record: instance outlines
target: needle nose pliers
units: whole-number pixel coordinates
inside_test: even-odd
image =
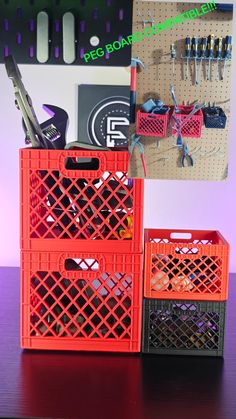
[[[194,164],[193,158],[192,157],[189,153],[188,145],[185,142],[183,145],[183,150],[182,148],[183,154],[181,160],[181,166],[184,167],[189,166],[193,166]]]
[[[144,154],[144,148],[142,143],[140,142],[141,136],[140,136],[135,133],[131,135],[131,143],[129,147],[129,165],[131,160],[131,159],[135,146],[137,146],[138,147],[142,163],[145,177],[147,176],[147,167]]]

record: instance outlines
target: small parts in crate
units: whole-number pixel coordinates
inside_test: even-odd
[[[220,261],[215,257],[204,256],[197,258],[189,258],[183,259],[170,255],[166,256],[157,254],[152,256],[152,268],[151,287],[152,291],[171,293],[177,293],[190,292],[195,294],[200,293],[209,293],[216,294],[220,292],[221,285],[220,274]]]
[[[136,131],[138,135],[150,136],[161,137],[165,137],[166,135],[170,112],[170,107],[164,105],[164,103],[160,100],[156,100],[151,98],[141,105],[141,109],[137,113],[137,124]]]
[[[204,108],[203,110],[204,122],[206,128],[220,129],[224,129],[226,125],[227,118],[222,108],[221,108],[217,106],[210,106],[210,103],[209,106]]]
[[[194,63],[194,85],[200,85],[201,75],[203,64],[205,61],[207,65],[207,71],[206,80],[210,82],[212,75],[211,67],[213,62],[215,65],[215,80],[224,80],[225,71],[226,63],[231,60],[232,56],[232,36],[226,36],[225,38],[219,37],[217,38],[212,34],[207,37],[203,37],[201,40],[196,37],[191,38],[187,37],[185,41],[185,56],[181,56],[181,60],[182,58],[186,64],[186,79],[189,79],[190,72],[189,68],[190,62]]]
[[[120,273],[112,275],[105,273],[92,280],[74,279],[62,278],[59,272],[53,272],[50,274],[46,272],[38,272],[31,280],[31,303],[30,336],[60,337],[124,339],[130,339],[131,335],[131,311],[132,289],[132,279],[130,276]]]
[[[167,308],[150,310],[149,315],[150,326],[149,347],[157,349],[197,349],[217,350],[219,345],[219,314],[212,312],[201,312],[194,303],[176,303],[174,304],[170,303],[171,308]]]
[[[125,174],[121,174],[122,178],[122,182],[114,176],[105,175],[99,179],[71,179],[62,177],[58,172],[54,171],[51,173],[46,172],[41,172],[44,188],[40,193],[40,206],[39,203],[39,195],[37,192],[37,200],[35,195],[38,190],[35,175],[31,187],[32,200],[31,201],[32,226],[31,237],[50,238],[54,237],[65,238],[90,239],[108,239],[112,240],[125,239],[132,239],[133,233],[133,185],[129,184]],[[67,164],[67,168],[71,167],[72,163],[71,158]],[[88,163],[73,163],[73,166],[84,164]],[[44,215],[47,214],[46,221]]]

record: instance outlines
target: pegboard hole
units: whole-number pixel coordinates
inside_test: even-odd
[[[119,9],[119,20],[122,21],[123,21],[124,17],[124,9],[120,8],[122,9]]]
[[[32,58],[34,57],[34,47],[32,46],[30,46],[29,51],[29,57]]]
[[[111,29],[110,21],[107,21],[106,24],[106,33],[110,33]]]
[[[85,21],[83,20],[84,21],[80,21],[80,32],[83,33],[85,32]]]
[[[98,8],[95,8],[93,11],[93,19],[96,20],[98,19]]]

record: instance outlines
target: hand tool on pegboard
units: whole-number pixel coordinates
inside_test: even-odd
[[[194,72],[195,84],[197,84],[197,66],[198,50],[198,39],[197,37],[193,37],[192,40],[192,46],[194,62]]]
[[[38,1],[26,0],[22,2],[18,0],[0,0],[1,15],[0,20],[1,31],[0,44],[0,62],[4,62],[4,56],[13,55],[18,63],[47,64],[91,65],[91,61],[87,63],[83,57],[85,53],[100,47],[105,51],[105,45],[113,42],[121,37],[125,38],[132,33],[132,11],[133,1],[121,0],[85,0],[81,1],[69,0],[42,0]],[[129,66],[131,56],[131,44],[115,54],[107,54],[92,61],[93,66]]]
[[[215,78],[216,80],[220,80],[220,61],[222,57],[222,37],[219,37],[216,42],[216,64],[217,64],[215,68]]]
[[[214,58],[214,34],[212,34],[208,37],[207,50],[208,66],[207,77],[207,81],[210,81],[211,77],[211,62]]]
[[[181,165],[182,167],[191,166],[191,167],[194,166],[194,162],[192,157],[190,153],[189,154],[189,149],[187,144],[185,143],[183,143],[182,150]]]
[[[155,22],[153,18],[149,12],[148,14],[148,18],[144,18],[139,11],[138,15],[140,16],[142,23],[143,28],[145,28],[146,24],[150,24],[151,26],[152,27]]]
[[[170,54],[172,65],[172,74],[174,77],[175,73],[175,61],[177,56],[175,44],[171,44],[170,47]]]
[[[191,39],[188,35],[188,37],[186,37],[185,44],[185,57],[184,57],[186,60],[186,79],[190,78],[189,77],[189,65],[191,54]]]
[[[200,49],[200,59],[198,71],[197,77],[197,81],[196,84],[199,85],[200,83],[202,67],[202,63],[206,56],[206,55],[207,38],[203,37],[201,40]]]
[[[131,143],[129,147],[129,165],[134,151],[134,149],[137,145],[140,155],[140,156],[142,163],[144,174],[145,178],[147,175],[147,167],[145,159],[143,143],[142,145],[141,140],[141,136],[140,136],[135,133],[131,135]]]
[[[232,47],[232,36],[226,36],[224,44],[224,54],[223,59],[224,61],[222,73],[221,80],[225,79],[224,78],[226,63],[227,61],[231,59]]]
[[[143,71],[141,70],[145,68],[144,62],[143,64],[142,60],[137,57],[131,59],[131,77],[130,96],[130,121],[131,123],[135,123],[136,119],[136,98],[137,80],[137,73]]]

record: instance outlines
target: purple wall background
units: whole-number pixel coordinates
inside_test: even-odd
[[[218,229],[231,244],[231,259],[230,268],[231,272],[236,272],[236,208],[236,146],[235,142],[236,122],[236,77],[233,77],[231,104],[230,138],[229,159],[229,172],[228,179],[222,182],[158,181],[145,181],[145,214],[144,223],[145,227],[161,228]],[[24,141],[20,113],[15,109],[12,84],[6,75],[4,66],[0,64],[0,102],[1,106],[0,121],[1,130],[0,163],[0,190],[1,194],[0,209],[0,266],[19,266],[19,171],[18,152],[19,148],[24,146]],[[76,96],[77,91],[76,86],[81,83],[121,84],[129,84],[129,69],[109,68],[93,68],[54,66],[31,66],[25,65],[20,67],[24,82],[33,100],[40,122],[47,118],[41,107],[42,103],[51,103],[65,108],[70,116],[70,125],[68,135],[69,142],[76,138],[76,109],[77,105]],[[236,74],[236,57],[234,48],[234,54],[232,74]],[[236,23],[234,29],[233,36],[236,40]]]

